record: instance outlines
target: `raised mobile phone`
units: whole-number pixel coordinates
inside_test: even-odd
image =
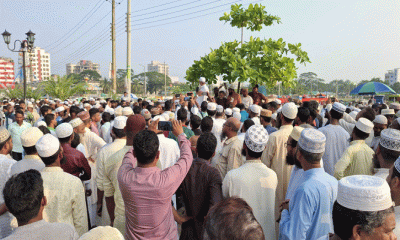
[[[172,131],[172,123],[168,121],[160,121],[158,124],[158,130],[165,131]]]

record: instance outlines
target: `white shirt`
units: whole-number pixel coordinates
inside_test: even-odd
[[[261,125],[260,120],[260,118],[258,117],[255,117],[251,118],[251,121],[252,119],[255,124],[256,125]]]
[[[253,105],[253,98],[248,95],[247,97],[244,97],[242,94],[241,99],[241,100],[247,110],[250,106],[251,105]]]
[[[200,104],[204,101],[207,101],[207,95],[203,95],[205,94],[210,91],[209,90],[209,89],[205,83],[204,85],[199,87],[199,91],[200,91],[204,94],[200,96],[197,96],[197,101],[200,107],[202,105]]]
[[[377,136],[376,138],[375,135],[372,139],[372,140],[369,146],[375,151],[376,151],[378,146],[379,146],[379,141],[380,143],[381,136]]]
[[[394,207],[395,213],[396,226],[395,229],[394,228],[393,232],[394,233],[399,240],[400,237],[400,206],[396,206]]]
[[[263,229],[266,240],[276,240],[275,233],[275,192],[277,187],[278,181],[276,173],[261,162],[261,160],[247,160],[241,167],[232,170],[227,173],[223,181],[222,187],[222,191],[224,198],[228,197],[237,196],[244,199],[252,209],[255,217],[262,227]]]
[[[18,174],[26,171],[32,169],[38,170],[39,172],[46,166],[38,155],[25,155],[23,159],[15,163],[11,168],[11,175]]]
[[[391,169],[383,168],[375,168],[374,170],[375,174],[373,175],[381,178],[385,180],[386,180],[389,175],[389,170]]]
[[[111,126],[111,123],[109,122],[104,123],[101,127],[100,134],[100,136],[107,142],[106,140],[107,134]]]
[[[174,165],[178,160],[180,156],[180,150],[178,144],[175,140],[167,138],[162,134],[157,134],[158,137],[160,145],[159,144],[160,157],[157,163],[157,166],[162,170],[163,170]]]
[[[11,176],[11,171],[12,165],[16,163],[16,161],[11,158],[7,155],[0,154],[0,193],[1,191],[0,198],[0,205],[4,204],[4,200],[3,191],[4,188],[6,183]],[[9,235],[11,234],[12,230],[11,225],[11,221],[13,217],[9,212],[7,212],[0,216],[0,239],[4,238]]]
[[[96,134],[91,131],[87,128],[85,128],[85,133],[83,137],[82,139],[81,137],[81,143],[85,146],[86,154],[87,152],[89,158],[91,158],[96,161],[97,154],[98,152],[106,143],[103,139]]]

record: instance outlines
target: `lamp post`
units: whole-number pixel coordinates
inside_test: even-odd
[[[27,83],[26,68],[26,53],[32,49],[34,45],[35,37],[34,38],[35,34],[30,30],[26,33],[27,37],[26,40],[21,41],[19,40],[15,40],[13,49],[10,48],[9,45],[11,41],[11,33],[10,33],[5,30],[2,34],[4,41],[7,45],[7,47],[10,51],[15,52],[22,52],[23,62],[23,67],[24,83],[23,81],[24,89],[24,94],[23,98],[25,102],[26,96],[26,87]],[[16,48],[16,43],[19,42],[21,47],[20,50],[15,50]]]

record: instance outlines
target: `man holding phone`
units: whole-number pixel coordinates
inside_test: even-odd
[[[209,89],[206,84],[206,79],[204,77],[200,77],[199,82],[200,85],[197,92],[197,102],[200,107],[203,101],[207,101],[207,97],[209,93]]]

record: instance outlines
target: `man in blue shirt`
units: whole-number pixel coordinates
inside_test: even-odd
[[[297,146],[296,156],[300,163],[304,171],[300,180],[301,183],[294,194],[292,199],[287,200],[281,204],[282,211],[279,229],[280,233],[279,239],[294,239],[298,240],[305,239],[317,239],[326,235],[333,231],[332,216],[333,205],[336,199],[338,183],[336,179],[325,172],[320,163],[323,154],[325,150],[326,136],[317,130],[311,128],[302,130]]]
[[[269,135],[276,131],[277,131],[277,129],[271,126],[271,123],[272,111],[266,109],[262,109],[260,113],[260,122],[264,127],[267,130],[268,134]]]
[[[249,114],[248,113],[245,109],[245,107],[243,103],[239,103],[241,104],[237,104],[237,106],[240,110],[241,117],[240,121],[243,122],[249,118]]]

